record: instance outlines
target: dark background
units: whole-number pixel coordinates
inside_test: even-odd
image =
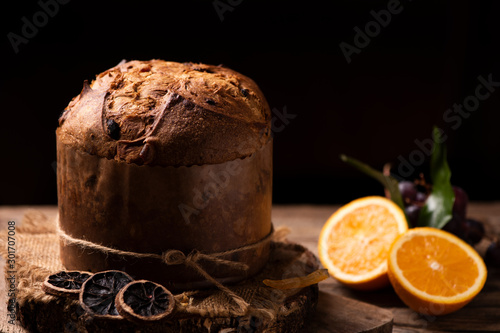
[[[480,74],[485,78],[491,73],[494,81],[499,81],[500,3],[493,1],[401,1],[402,12],[392,15],[391,20],[348,64],[339,46],[342,41],[353,45],[356,26],[363,30],[373,18],[369,11],[386,9],[389,1],[256,1],[245,0],[195,1],[82,1],[72,0],[58,9],[16,53],[8,39],[9,32],[22,36],[23,16],[32,23],[34,15],[42,9],[37,1],[12,1],[2,4],[1,85],[1,143],[0,204],[56,204],[55,133],[58,116],[72,98],[80,92],[83,80],[91,78],[122,60],[159,58],[172,61],[223,64],[251,77],[259,84],[272,108],[296,115],[275,137],[274,202],[279,203],[343,203],[363,195],[382,194],[381,186],[340,161],[339,154],[344,153],[358,158],[379,169],[387,162],[393,163],[396,172],[400,158],[407,160],[418,147],[415,141],[430,138],[432,125],[445,129],[453,183],[464,187],[472,200],[500,200],[500,133],[500,91],[495,92],[455,128],[443,119],[446,110],[473,94]],[[427,172],[428,165],[424,164],[413,173]],[[231,6],[217,12],[213,4]]]

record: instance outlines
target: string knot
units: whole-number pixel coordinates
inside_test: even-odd
[[[197,261],[206,261],[213,265],[226,265],[232,269],[248,270],[248,265],[244,263],[220,258],[229,256],[233,254],[248,250],[256,249],[263,244],[267,242],[271,242],[275,231],[273,225],[269,234],[257,242],[233,249],[222,252],[205,254],[195,249],[187,255],[183,251],[172,249],[161,254],[153,253],[141,253],[125,251],[90,242],[86,240],[74,238],[63,231],[60,227],[59,217],[57,217],[57,232],[66,244],[75,244],[84,249],[88,248],[101,251],[107,254],[111,253],[117,255],[134,257],[135,258],[150,258],[159,259],[168,265],[187,265],[196,271],[208,281],[232,298],[238,307],[238,314],[242,315],[248,312],[250,305],[240,296],[233,291],[223,285],[210,275],[205,270]]]
[[[186,262],[187,258],[185,254],[182,251],[178,250],[171,250],[164,252],[162,255],[162,260],[168,265],[178,265],[183,264]]]

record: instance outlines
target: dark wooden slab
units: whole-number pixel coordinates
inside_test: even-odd
[[[482,292],[469,304],[458,312],[443,317],[427,317],[421,316],[409,309],[400,301],[391,288],[373,292],[358,292],[347,289],[332,279],[320,283],[320,297],[316,315],[310,319],[305,333],[316,332],[320,333],[331,332],[362,332],[362,322],[368,323],[370,317],[363,317],[365,313],[358,303],[350,303],[357,301],[378,307],[385,314],[390,313],[393,318],[393,332],[500,332],[500,269],[489,268],[488,279]],[[336,210],[339,206],[324,206],[295,205],[291,206],[273,206],[273,221],[276,226],[286,225],[291,229],[290,240],[304,245],[317,255],[317,241],[321,228],[328,217]],[[500,235],[500,201],[491,203],[470,203],[468,215],[484,222],[488,233]],[[30,207],[22,206],[20,207],[0,207],[0,232],[4,232],[7,220],[12,219],[20,222],[24,212]],[[0,280],[0,303],[5,301],[5,285]],[[41,208],[49,216],[56,214],[56,208],[51,206]],[[0,317],[5,318],[5,307],[0,305]],[[373,329],[379,329],[383,324],[373,324]],[[342,326],[344,322],[352,323],[352,326]],[[361,310],[349,312],[352,308]],[[343,308],[339,309],[338,304],[342,304]],[[380,322],[378,316],[374,322]],[[0,318],[0,327],[4,324]]]
[[[303,331],[305,333],[335,333],[366,332],[381,333],[392,332],[393,328],[393,316],[391,311],[365,303],[337,295],[325,292],[320,292],[318,305],[315,313],[306,327]]]

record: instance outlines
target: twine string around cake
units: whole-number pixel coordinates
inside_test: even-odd
[[[56,225],[58,236],[67,244],[75,245],[81,248],[95,250],[108,254],[138,258],[147,258],[158,259],[167,265],[184,265],[193,269],[199,274],[229,296],[235,302],[239,309],[236,314],[243,315],[247,313],[250,305],[244,299],[222,284],[209,274],[206,271],[198,261],[203,260],[215,264],[225,265],[231,268],[243,271],[248,270],[248,265],[243,263],[230,260],[222,259],[222,257],[248,250],[255,249],[263,244],[272,240],[274,236],[282,234],[281,230],[276,234],[273,225],[269,234],[257,242],[253,243],[237,248],[225,251],[207,254],[194,249],[188,255],[179,250],[171,249],[166,251],[161,254],[126,251],[106,246],[82,239],[75,238],[69,235],[60,228],[59,216]]]

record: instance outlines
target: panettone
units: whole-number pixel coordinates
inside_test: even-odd
[[[61,258],[66,268],[96,272],[109,269],[124,270],[134,277],[156,281],[174,289],[185,289],[209,286],[209,282],[189,265],[169,265],[154,257],[125,255],[118,252],[161,255],[169,250],[177,250],[187,255],[194,252],[209,255],[232,251],[220,258],[247,265],[245,270],[203,259],[198,263],[207,273],[222,282],[235,282],[256,273],[266,263],[270,243],[261,241],[271,234],[272,160],[271,113],[263,94],[251,79],[225,67],[190,63],[180,63],[152,60],[124,62],[98,75],[91,84],[85,82],[82,92],[72,100],[60,118],[57,131],[59,226],[61,234]],[[233,250],[255,244],[242,251]]]
[[[164,166],[184,166],[220,163],[249,156],[266,144],[270,136],[270,110],[264,97],[258,87],[251,79],[225,67],[190,63],[181,63],[154,60],[125,62],[98,75],[91,85],[85,83],[81,94],[73,99],[60,119],[60,126],[57,131],[59,141],[71,147],[89,154],[130,163]]]

